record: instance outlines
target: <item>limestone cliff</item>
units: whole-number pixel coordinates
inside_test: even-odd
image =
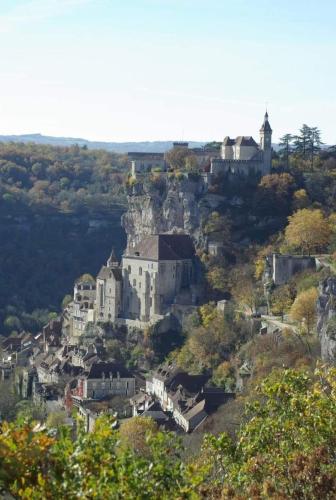
[[[183,232],[191,235],[199,248],[206,248],[206,239],[202,232],[202,221],[211,211],[210,204],[205,202],[207,196],[207,186],[203,177],[192,175],[188,177],[175,178],[160,177],[155,181],[139,182],[129,189],[128,202],[128,211],[122,216],[122,224],[127,234],[127,246],[132,246],[137,243],[146,235],[161,233],[174,233]]]
[[[317,331],[320,339],[321,347],[321,356],[323,360],[327,362],[336,363],[336,277],[329,277],[320,284],[319,291],[319,296],[317,306],[317,312],[318,316],[317,325]]]

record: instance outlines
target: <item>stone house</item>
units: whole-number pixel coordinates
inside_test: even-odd
[[[106,266],[103,265],[97,277],[96,284],[96,317],[97,321],[109,322],[115,322],[118,317],[120,316],[122,307],[122,271],[118,261],[113,250],[107,262]]]
[[[129,152],[128,157],[131,164],[131,176],[136,178],[137,174],[142,174],[149,173],[156,170],[161,171],[167,171],[167,166],[164,153],[157,153],[135,152]]]
[[[110,395],[122,395],[132,397],[135,392],[135,378],[125,367],[115,362],[102,362],[92,364],[88,372],[79,377],[77,386],[76,397],[83,399],[101,399]]]
[[[146,382],[146,393],[150,395],[159,402],[163,411],[169,413],[175,422],[186,432],[191,432],[213,412],[222,404],[234,395],[229,393],[222,389],[205,386],[210,376],[204,375],[191,375],[178,368],[173,364],[164,364],[158,368]],[[134,398],[133,406],[137,406],[133,411],[137,415],[137,408],[141,410],[146,407],[146,400],[143,396],[139,396],[139,399]]]
[[[84,333],[85,327],[88,322],[94,322],[95,318],[95,310],[96,286],[96,282],[89,280],[80,280],[75,282],[74,290],[73,301],[69,306],[71,309],[71,317],[70,340],[72,344],[78,343],[78,338]]]

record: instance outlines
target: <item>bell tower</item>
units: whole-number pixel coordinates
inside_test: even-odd
[[[269,173],[271,169],[272,153],[272,130],[268,119],[268,115],[267,110],[264,116],[264,120],[260,130],[260,148],[263,152],[264,174]]]

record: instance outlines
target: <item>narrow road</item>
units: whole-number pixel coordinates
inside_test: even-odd
[[[287,323],[278,318],[279,317],[268,315],[261,315],[261,319],[267,322],[271,323],[277,327],[282,329],[287,328],[291,330],[295,333],[298,334],[298,328],[292,324]]]

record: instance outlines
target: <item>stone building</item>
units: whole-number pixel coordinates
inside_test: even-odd
[[[74,288],[73,302],[69,305],[71,318],[70,335],[70,344],[77,344],[79,337],[83,335],[87,323],[95,321],[95,316],[96,283],[87,277],[87,278],[76,281]]]
[[[127,369],[120,364],[113,362],[101,362],[92,364],[89,371],[85,374],[79,377],[77,386],[76,397],[83,399],[101,399],[107,396],[114,395],[122,395],[132,397],[135,392],[135,379]]]
[[[167,171],[167,166],[164,153],[157,153],[135,152],[129,152],[128,157],[131,164],[131,171],[132,177],[136,177],[138,174],[142,174],[149,173],[153,171]]]
[[[239,136],[235,139],[232,139],[228,136],[225,137],[221,148],[221,159],[214,158],[211,162],[211,173],[217,175],[221,173],[241,173],[245,174],[251,171],[259,172],[263,175],[268,174],[271,168],[272,144],[272,130],[268,118],[268,114],[266,110],[263,123],[260,130],[260,141],[258,145],[252,136]]]
[[[176,302],[197,304],[196,277],[194,262],[195,256],[195,250],[190,236],[183,234],[160,234],[146,237],[137,245],[127,250],[122,260],[123,286],[123,318],[146,322],[159,318],[170,310],[170,306]]]
[[[121,313],[122,303],[122,271],[117,258],[113,250],[107,262],[106,266],[103,265],[97,277],[96,286],[96,317],[97,321],[111,322],[115,322]]]

